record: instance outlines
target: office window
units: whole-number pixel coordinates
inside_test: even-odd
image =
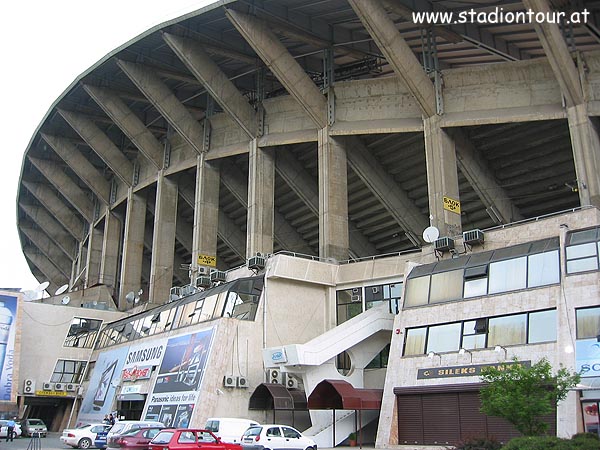
[[[457,323],[454,323],[442,325],[438,325],[429,327],[426,354],[432,351],[438,353],[443,352],[456,351],[459,349],[461,338],[461,322]]]
[[[492,294],[527,288],[527,257],[520,257],[513,259],[491,263],[489,269],[489,293]]]
[[[459,269],[435,274],[431,275],[430,303],[436,303],[462,299],[463,277],[463,269]]]
[[[600,333],[600,307],[594,307],[590,308],[576,309],[576,339],[596,338]]]
[[[362,288],[354,288],[350,289],[342,290],[336,292],[337,296],[336,303],[337,301],[337,323],[338,325],[362,313]]]
[[[488,347],[493,347],[497,345],[510,345],[523,344],[527,343],[527,314],[518,314],[514,315],[491,318],[489,320],[488,343]]]
[[[464,322],[463,327],[462,347],[468,350],[485,348],[486,346],[487,329],[488,329],[487,319],[483,318]]]
[[[528,258],[528,288],[560,283],[560,278],[559,253],[558,250],[531,255]]]
[[[75,317],[71,322],[67,335],[63,344],[64,347],[92,348],[95,342],[96,336],[101,326],[102,322],[101,320]]]
[[[50,380],[52,382],[75,383],[81,383],[84,370],[86,365],[86,361],[68,360],[59,359],[56,364]]]
[[[529,328],[528,343],[534,343],[555,341],[557,337],[556,310],[549,310],[547,311],[543,311],[531,313],[529,315]]]
[[[405,307],[411,307],[424,305],[428,304],[430,279],[430,276],[424,276],[422,277],[414,278],[407,280],[407,290],[405,294]]]
[[[594,242],[580,244],[566,247],[567,273],[575,273],[596,270],[598,270],[598,243]]]
[[[427,331],[427,327],[423,327],[419,328],[406,329],[406,337],[405,344],[404,355],[420,355],[424,354],[425,348],[425,343]]]

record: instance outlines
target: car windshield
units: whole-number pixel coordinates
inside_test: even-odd
[[[244,436],[258,436],[260,433],[262,429],[262,427],[250,427],[244,432]]]
[[[213,432],[218,432],[219,430],[219,421],[217,420],[213,420],[211,421],[207,421],[205,429],[206,429]]]
[[[78,427],[75,428],[77,429],[86,429],[91,427],[93,425],[89,424],[85,424],[83,425],[82,425]],[[40,424],[36,424],[34,425],[38,425]]]
[[[165,444],[169,443],[174,433],[173,431],[163,431],[153,438],[151,442],[154,444]]]
[[[121,430],[122,430],[125,428],[125,424],[121,424],[117,423],[115,425],[114,424],[110,430],[111,434],[119,434]]]
[[[28,422],[29,425],[39,425],[43,426],[45,425],[43,421],[38,419],[29,419]]]

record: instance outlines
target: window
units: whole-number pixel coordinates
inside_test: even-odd
[[[519,258],[496,262],[491,263],[489,269],[489,294],[504,292],[527,288],[527,257],[521,257]]]
[[[557,335],[556,310],[549,310],[547,311],[543,311],[530,313],[529,318],[528,343],[535,343],[556,341]]]
[[[65,360],[59,359],[56,364],[50,380],[52,382],[75,383],[81,383],[84,370],[86,365],[86,361],[70,360]]]
[[[438,353],[442,352],[457,351],[459,348],[461,336],[461,323],[454,323],[450,324],[440,325],[429,327],[427,343],[427,348],[425,353],[434,352]]]
[[[69,347],[92,348],[95,342],[96,336],[101,326],[102,322],[101,320],[76,317],[71,322],[67,336],[62,346]]]
[[[377,354],[365,368],[368,369],[375,369],[386,368],[388,364],[390,347],[390,344],[387,344],[385,348]]]
[[[389,313],[397,314],[399,310],[399,304],[400,306],[402,287],[403,283],[401,282],[387,284],[366,286],[364,289],[365,309],[367,310],[379,304],[385,303],[388,304]]]
[[[519,315],[514,315],[492,318],[489,321],[488,343],[488,347],[493,347],[497,345],[503,346],[508,345],[524,344],[527,343],[527,314],[517,314]]]
[[[598,261],[599,248],[600,242],[598,242],[598,228],[576,231],[568,234],[568,244],[566,248],[566,270],[568,274],[578,273],[582,272],[598,270],[599,266]]]
[[[427,327],[423,327],[421,328],[412,328],[406,330],[406,338],[405,342],[404,355],[408,356],[413,355],[421,355],[425,353],[425,343],[427,332]]]
[[[356,288],[337,291],[337,323],[338,325],[362,313],[362,288]]]
[[[429,293],[430,277],[429,275],[410,279],[407,285],[407,290],[405,294],[405,300],[404,307],[410,307],[426,305],[428,304]]]
[[[558,250],[546,252],[528,256],[528,276],[527,287],[536,287],[559,283],[560,279],[559,254]]]
[[[451,271],[433,274],[431,277],[431,286],[429,302],[434,303],[445,302],[453,300],[457,300],[462,298],[463,276],[464,271],[461,269]]]
[[[600,307],[594,307],[590,308],[576,309],[576,338],[579,339],[596,338],[600,333]]]
[[[463,332],[462,347],[468,350],[486,348],[487,328],[488,330],[487,319],[476,319],[478,320],[466,321],[463,325]]]

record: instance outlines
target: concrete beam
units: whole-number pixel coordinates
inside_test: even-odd
[[[315,255],[316,253],[293,226],[292,227],[282,214],[275,210],[274,213],[274,237],[281,247],[286,250],[301,253],[308,255]],[[221,172],[221,180],[225,186],[247,210],[248,206],[248,184],[243,182],[246,178],[239,168],[232,164],[227,164]]]
[[[247,98],[242,95],[235,86],[205,51],[201,44],[192,40],[167,33],[163,33],[163,39],[196,78],[200,81],[207,91],[223,109],[244,131],[252,139],[257,137],[257,115],[254,109],[248,102]]]
[[[311,176],[295,159],[289,152],[283,151],[279,151],[276,155],[276,171],[286,182],[289,186],[303,201],[315,216],[319,217],[319,195],[316,183]],[[377,254],[377,250],[353,223],[349,222],[348,226],[350,238],[350,246],[352,257],[359,257]]]
[[[45,255],[64,276],[68,278],[70,275],[71,267],[73,260],[66,257],[62,250],[51,240],[49,239],[47,234],[30,226],[20,225],[19,229],[41,253]]]
[[[84,285],[86,288],[92,286],[101,282],[100,270],[102,257],[103,241],[103,232],[92,224],[91,223],[89,230],[87,241],[87,248],[84,273]]]
[[[430,117],[436,114],[435,90],[433,84],[423,69],[420,63],[392,21],[387,15],[385,10],[378,0],[347,0],[384,55],[398,77],[402,80],[416,100],[425,116]]]
[[[88,198],[86,194],[58,165],[51,161],[37,158],[27,155],[28,159],[61,194],[81,214],[86,221],[91,222],[94,218],[94,206],[92,201]]]
[[[123,245],[121,261],[120,288],[118,299],[118,306],[119,310],[125,310],[127,306],[125,298],[126,294],[132,291],[137,292],[142,286],[142,274],[144,242],[146,219],[146,199],[144,193],[136,193],[130,188],[128,192],[123,238]]]
[[[557,24],[555,23],[544,22],[540,23],[535,21],[533,25],[557,80],[560,86],[561,91],[569,107],[581,104],[584,100],[583,91],[578,71],[568,49],[565,41]],[[547,18],[552,11],[547,0],[523,0],[523,4],[526,8],[538,13],[544,13]]]
[[[487,209],[493,211],[493,215],[497,216],[501,223],[505,224],[520,220],[523,218],[518,209],[510,199],[504,189],[500,186],[489,168],[487,163],[462,130],[458,129],[448,130],[454,141],[456,150],[456,158],[458,167],[467,179],[482,202]]]
[[[84,84],[83,86],[86,91],[112,120],[116,124],[138,149],[142,154],[146,158],[158,169],[163,168],[163,147],[153,134],[117,94],[105,88]]]
[[[110,204],[110,183],[106,180],[101,172],[93,166],[81,152],[68,140],[62,137],[50,135],[42,133],[42,137],[53,149],[71,168],[94,193],[100,200],[106,204]]]
[[[25,257],[43,274],[45,279],[55,286],[60,286],[69,282],[69,278],[64,275],[61,271],[57,269],[54,265],[45,255],[38,253],[30,247],[27,247],[23,249]]]
[[[339,138],[346,149],[348,164],[359,177],[384,206],[400,226],[406,231],[410,232],[414,238],[420,240],[423,230],[430,224],[427,218],[408,196],[397,184],[393,178],[377,160],[359,138],[355,137]]]
[[[74,260],[76,259],[78,251],[78,241],[72,237],[58,221],[52,216],[48,212],[45,208],[26,204],[22,202],[19,202],[19,206],[31,219],[33,223],[39,224],[43,224],[43,230],[48,236],[62,251],[69,259]]]
[[[150,279],[149,304],[160,304],[169,298],[169,293],[172,286],[173,273],[174,253],[176,234],[178,191],[177,183],[167,178],[161,171],[158,176],[157,183],[152,246],[151,275]]]
[[[96,124],[81,114],[59,108],[58,112],[89,146],[104,162],[120,180],[128,186],[132,186],[133,176],[133,165],[125,155]]]
[[[203,135],[203,127],[192,115],[173,93],[165,83],[157,75],[147,68],[142,65],[122,60],[117,60],[117,64],[143,94],[169,123],[198,153],[202,153]]]
[[[247,226],[246,257],[250,258],[258,253],[265,254],[273,252],[274,208],[274,184],[275,174],[273,148],[261,149],[258,145],[255,138],[250,144],[248,179],[248,199]]]
[[[327,105],[326,100],[322,93],[271,30],[265,22],[256,18],[231,9],[226,9],[227,17],[286,89],[319,128],[324,128],[327,124]]]
[[[86,224],[77,217],[70,209],[48,186],[38,183],[33,183],[22,179],[22,183],[31,193],[62,225],[70,234],[78,240],[83,240],[85,231]]]
[[[102,254],[100,266],[100,282],[110,288],[111,295],[117,295],[116,289],[118,282],[117,273],[121,248],[122,226],[121,221],[107,206],[104,216],[104,224],[102,248]]]
[[[182,285],[186,285],[190,283],[187,270],[183,271],[181,267],[186,264],[189,264],[189,261],[184,261],[177,253],[173,252],[173,278],[177,280]],[[146,227],[144,234],[144,247],[148,252],[152,253],[153,231],[151,227]],[[143,278],[148,279],[148,286],[150,286],[151,280],[151,262],[147,266],[143,264],[142,271]],[[158,299],[158,303],[163,303],[169,300],[168,296],[161,299],[161,298]]]

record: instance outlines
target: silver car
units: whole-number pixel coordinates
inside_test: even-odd
[[[25,419],[21,421],[21,426],[24,436],[29,436],[31,437],[35,435],[42,437],[46,437],[48,431],[45,423],[40,419],[32,418],[28,418],[30,419]]]

